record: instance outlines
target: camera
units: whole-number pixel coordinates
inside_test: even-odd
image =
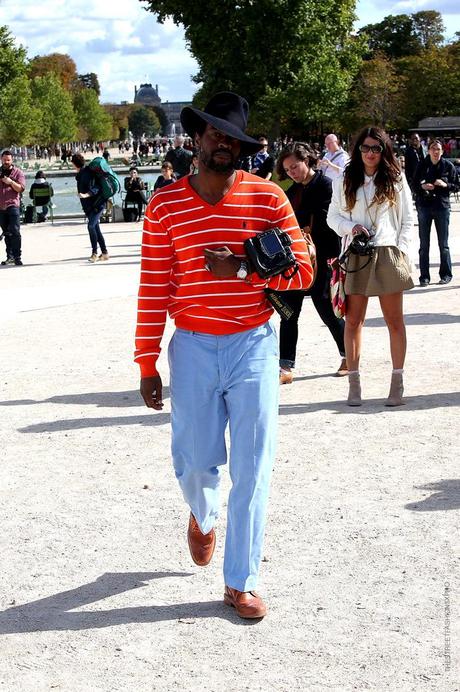
[[[275,227],[245,240],[244,247],[248,258],[252,267],[261,278],[266,279],[282,273],[285,278],[291,278],[298,270],[298,266],[294,255],[290,247],[292,241],[289,235],[277,227]],[[286,270],[292,268],[293,272],[288,276],[285,273]]]
[[[349,250],[354,254],[361,256],[369,256],[373,254],[375,248],[375,244],[372,237],[367,236],[365,233],[359,233],[354,236],[349,246]]]

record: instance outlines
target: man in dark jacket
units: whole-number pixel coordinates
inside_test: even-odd
[[[183,145],[185,140],[183,136],[179,135],[175,137],[174,144],[175,148],[168,151],[164,160],[171,163],[173,166],[175,177],[178,179],[190,173],[190,167],[192,160],[192,153],[184,149]]]
[[[104,261],[109,259],[109,257],[104,238],[101,232],[99,222],[106,203],[101,193],[101,188],[92,172],[85,164],[85,160],[82,154],[77,153],[72,156],[71,160],[77,172],[76,177],[78,193],[83,210],[87,218],[88,223],[87,225],[92,248],[92,253],[88,261],[93,263],[97,261]],[[98,243],[100,247],[101,253],[98,258],[97,251]]]
[[[407,148],[404,155],[404,160],[405,174],[408,184],[414,194],[413,183],[416,170],[418,165],[425,157],[420,138],[417,133],[413,133],[410,139],[410,143]]]
[[[455,168],[452,163],[442,157],[443,149],[441,141],[436,139],[430,142],[428,156],[418,165],[414,178],[414,190],[416,194],[416,204],[418,216],[420,245],[419,253],[420,281],[420,286],[426,286],[430,283],[429,262],[430,236],[432,222],[434,221],[438,239],[440,254],[439,284],[444,285],[450,282],[452,278],[452,266],[448,242],[450,211],[450,204],[449,195],[458,189],[459,185],[458,176]]]

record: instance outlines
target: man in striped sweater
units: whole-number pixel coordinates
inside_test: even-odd
[[[210,563],[216,542],[214,526],[219,513],[219,491],[221,468],[227,461],[225,431],[228,424],[230,432],[229,464],[232,486],[228,502],[224,566],[225,600],[242,618],[260,618],[266,614],[266,605],[255,591],[262,551],[270,477],[275,453],[278,406],[278,339],[270,319],[273,311],[263,290],[268,287],[278,290],[307,289],[312,281],[312,270],[305,243],[286,195],[277,185],[235,168],[239,155],[255,155],[261,144],[245,134],[249,106],[243,98],[228,91],[215,95],[203,111],[188,106],[182,110],[181,122],[199,150],[199,171],[155,192],[145,212],[135,358],[141,368],[141,393],[147,407],[162,410],[162,381],[156,367],[167,314],[175,321],[176,329],[168,348],[170,372],[172,452],[175,473],[190,511],[188,541],[192,558],[200,567]],[[299,270],[289,280],[280,275],[264,280],[250,270],[242,244],[247,238],[276,226],[290,235]]]

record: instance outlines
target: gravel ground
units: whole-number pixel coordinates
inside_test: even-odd
[[[452,214],[452,247],[456,276],[450,285],[413,289],[405,299],[409,344],[405,378],[407,405],[393,410],[383,408],[391,371],[387,334],[375,299],[371,302],[365,331],[362,376],[365,405],[355,410],[344,405],[347,381],[332,376],[340,361],[331,338],[307,300],[301,318],[297,376],[293,385],[281,387],[280,441],[274,474],[260,589],[270,609],[261,623],[242,622],[222,601],[222,569],[225,504],[217,529],[219,545],[209,568],[197,569],[189,557],[186,539],[187,512],[171,470],[168,390],[163,413],[148,412],[138,394],[138,370],[132,360],[140,238],[140,224],[109,224],[104,229],[112,260],[100,265],[88,265],[89,243],[83,222],[23,227],[24,267],[0,270],[2,329],[1,389],[0,542],[0,689],[10,692],[40,692],[53,689],[77,692],[223,691],[382,691],[460,690],[458,549],[460,494],[459,452],[460,254],[460,213],[458,209]],[[168,376],[164,350],[159,362],[166,386]],[[173,331],[168,324],[164,346]]]

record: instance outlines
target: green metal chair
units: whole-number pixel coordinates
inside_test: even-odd
[[[49,215],[51,220],[52,225],[54,224],[53,205],[52,201],[53,191],[50,185],[50,189],[42,188],[35,188],[32,190],[33,214],[33,223],[37,223],[37,206],[48,206],[49,211]]]

